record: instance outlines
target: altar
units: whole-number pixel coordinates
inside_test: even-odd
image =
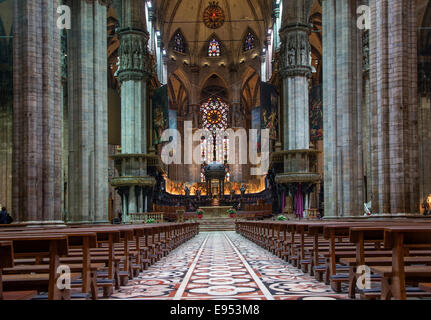
[[[227,217],[229,216],[227,212],[230,208],[233,208],[230,206],[212,206],[208,207],[199,207],[206,213],[202,216],[205,218],[206,217]]]

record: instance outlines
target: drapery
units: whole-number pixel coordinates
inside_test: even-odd
[[[297,217],[303,218],[303,210],[304,212],[303,203],[303,197],[302,188],[301,184],[299,184],[295,197],[295,213]]]
[[[285,194],[286,193],[282,192],[282,208],[281,213],[284,213],[285,211],[284,212],[285,208]]]

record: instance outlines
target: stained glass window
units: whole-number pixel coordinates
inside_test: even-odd
[[[220,56],[220,44],[218,40],[216,39],[212,39],[209,44],[208,52],[208,56],[211,57],[216,57]]]
[[[201,110],[203,129],[208,129],[214,136],[218,130],[222,130],[227,128],[228,116],[228,112],[229,108],[227,104],[219,98],[215,98],[211,97],[205,102],[201,106]]]
[[[223,163],[227,160],[228,150],[228,137],[217,135],[217,131],[227,129],[229,107],[224,101],[219,98],[214,98],[212,97],[202,104],[201,107],[202,124],[203,128],[210,131],[215,139],[216,155],[216,162]],[[214,139],[203,139],[201,144],[202,158],[206,160],[209,164],[213,161],[214,151]]]
[[[184,38],[180,32],[178,32],[174,35],[173,44],[174,48],[173,46],[174,51],[181,53],[185,53],[185,43]]]
[[[244,41],[244,51],[248,51],[254,49],[256,46],[256,41],[254,35],[250,32],[248,32]]]

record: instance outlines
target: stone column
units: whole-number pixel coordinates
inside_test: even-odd
[[[362,115],[362,51],[361,30],[356,27],[356,16],[357,0],[323,0],[323,101],[324,123],[324,191],[325,217],[346,217],[359,216],[363,214],[363,185],[361,119]]]
[[[68,81],[69,91],[68,95],[69,103],[69,219],[70,223],[108,223],[108,160],[107,95],[107,43],[106,6],[111,1],[105,0],[86,0],[84,1],[70,1],[72,12],[72,28],[69,32],[68,41],[68,50],[69,70]]]
[[[119,50],[120,66],[118,73],[118,78],[121,83],[121,129],[122,156],[135,155],[140,155],[139,167],[131,165],[119,174],[126,179],[130,178],[127,184],[129,192],[123,194],[123,202],[127,208],[127,213],[136,213],[144,210],[143,205],[144,194],[142,194],[143,186],[135,179],[147,176],[147,161],[145,155],[148,154],[149,144],[148,134],[149,120],[147,82],[151,74],[152,67],[150,63],[148,48],[149,35],[146,29],[145,8],[145,1],[135,0],[123,0],[122,27],[119,33],[120,46]],[[129,216],[124,213],[123,218],[124,222],[129,222]],[[126,161],[124,157],[122,161]]]
[[[364,30],[362,37],[363,68],[362,79],[362,124],[363,166],[364,176],[366,177],[366,181],[364,181],[364,202],[368,203],[371,199],[371,146],[371,136],[370,131],[371,125],[370,92],[369,55],[369,30]]]
[[[56,25],[58,0],[38,0],[34,1],[16,0],[14,4],[13,72],[14,84],[13,128],[14,132],[13,141],[13,204],[12,211],[15,221],[30,224],[62,224],[61,207],[61,129],[62,125],[61,106],[60,49],[60,32]]]
[[[309,79],[312,73],[311,62],[311,46],[309,40],[311,26],[308,22],[313,4],[312,0],[289,0],[283,2],[283,23],[280,32],[281,42],[279,68],[282,81],[281,87],[283,100],[282,110],[283,142],[283,150],[275,154],[283,161],[283,172],[277,172],[275,181],[287,189],[293,197],[300,186],[304,192],[301,201],[303,201],[312,190],[314,185],[320,181],[320,175],[315,171],[316,150],[310,150],[309,115]]]
[[[118,74],[118,78],[121,83],[121,120],[122,134],[121,138],[122,146],[122,153],[131,154],[144,154],[148,152],[147,135],[147,112],[147,88],[148,72],[149,68],[148,63],[147,47],[148,35],[145,30],[127,28],[119,31],[120,41],[120,69]]]
[[[12,208],[12,157],[13,135],[13,52],[10,43],[11,39],[7,35],[13,36],[8,32],[0,32],[5,38],[0,39],[0,52],[2,52],[0,59],[2,66],[0,70],[0,206],[5,206],[10,211]]]
[[[419,78],[418,88],[419,104],[419,114],[418,118],[419,122],[419,154],[420,176],[420,203],[423,203],[431,193],[431,162],[429,159],[431,152],[431,125],[430,127],[431,119],[431,57],[420,57],[420,60],[418,64]]]
[[[311,47],[309,41],[310,26],[306,23],[297,23],[285,24],[280,31],[280,35],[282,40],[281,57],[281,65],[282,89],[284,100],[283,111],[284,133],[283,131],[284,150],[304,150],[309,148],[309,88],[308,79],[311,75],[312,71],[309,58]]]
[[[13,117],[12,94],[9,96],[5,96],[4,105],[2,105],[2,101],[0,101],[0,205],[6,207],[10,211],[12,208],[12,149],[13,132],[12,127]],[[12,88],[11,84],[10,88]]]
[[[372,176],[372,212],[382,214],[397,215],[418,213],[420,204],[419,197],[418,136],[417,67],[417,29],[416,2],[407,0],[390,1],[386,0],[370,0],[371,13],[370,48],[370,77],[371,99],[370,103],[372,116],[371,123],[372,148],[371,152]]]
[[[238,68],[232,68],[234,72],[231,72],[231,78],[232,88],[231,92],[232,96],[231,115],[231,127],[239,129],[245,128],[242,117],[243,113],[241,109],[241,87],[242,83],[238,73]],[[229,165],[230,175],[230,181],[235,182],[240,182],[244,181],[244,177],[243,172],[245,172],[245,165],[240,165],[240,159],[239,155],[240,145],[236,138],[235,140],[229,143],[235,143],[235,146],[230,146],[231,148],[235,147],[235,162],[233,165]]]

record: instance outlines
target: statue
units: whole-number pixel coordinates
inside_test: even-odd
[[[301,41],[300,51],[301,53],[301,62],[299,62],[303,65],[307,65],[307,59],[308,61],[307,52],[307,42],[308,40],[304,38],[302,38]]]
[[[184,189],[185,193],[185,196],[188,197],[190,196],[190,191],[188,187],[186,185]]]
[[[124,62],[121,69],[124,70],[128,69],[129,67],[129,60],[130,44],[128,39],[125,39],[123,46],[121,48],[121,55],[123,59],[123,63]]]
[[[134,69],[138,69],[140,65],[140,58],[139,41],[137,40],[135,40],[134,43],[133,57],[133,61],[132,68]]]
[[[244,197],[246,189],[245,188],[243,184],[240,189],[241,193],[241,196]]]
[[[288,65],[291,66],[295,65],[296,59],[296,42],[293,36],[288,40],[288,50],[287,54],[288,60]]]
[[[422,205],[422,206],[424,209],[424,215],[427,216],[431,214],[431,195],[429,195],[424,201]]]

